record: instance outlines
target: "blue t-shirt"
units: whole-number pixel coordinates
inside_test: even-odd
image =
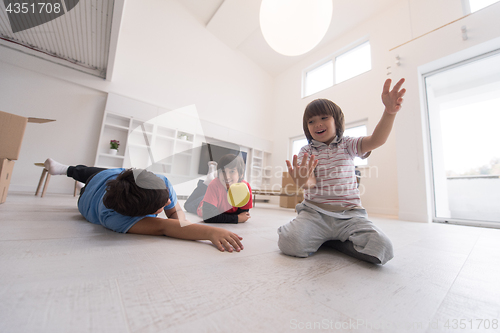
[[[120,168],[115,169],[110,169],[97,173],[85,187],[84,192],[79,199],[78,208],[81,214],[90,222],[101,225],[116,232],[125,233],[136,223],[140,220],[146,217],[156,217],[157,214],[133,217],[122,215],[111,209],[105,207],[103,203],[103,198],[106,192],[106,185],[107,181],[114,179],[126,169]],[[172,185],[168,179],[162,175],[155,175],[164,181],[168,189],[171,203],[163,208],[166,210],[173,208],[177,203],[177,197]]]

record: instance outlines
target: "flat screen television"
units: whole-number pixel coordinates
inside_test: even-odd
[[[198,173],[205,175],[208,173],[208,162],[213,161],[218,162],[224,155],[228,154],[241,155],[246,166],[247,153],[240,150],[238,146],[236,145],[224,143],[225,147],[221,145],[214,144],[208,143],[203,143],[200,150],[200,160],[199,164]]]

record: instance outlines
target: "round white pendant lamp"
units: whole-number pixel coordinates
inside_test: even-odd
[[[303,54],[311,50],[322,40],[330,25],[333,7],[332,0],[262,0],[260,11],[260,24],[262,32],[267,43],[278,53],[288,56],[295,56]]]

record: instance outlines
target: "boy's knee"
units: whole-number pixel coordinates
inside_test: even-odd
[[[384,264],[390,260],[394,257],[393,246],[391,241],[390,240],[384,233],[380,232],[375,232],[372,236],[372,240],[376,245],[374,248],[378,249],[377,253],[378,251],[377,257],[381,261],[380,264]]]
[[[284,231],[282,226],[278,230],[279,237],[278,244],[279,249],[285,254],[290,256],[301,257],[303,258],[308,257],[310,252],[307,251],[307,245],[305,241],[301,237],[297,237],[297,235],[293,233],[289,233]]]
[[[382,232],[378,229],[374,229],[369,231],[358,232],[350,236],[349,239],[353,244],[356,251],[360,253],[378,258],[382,265],[392,259],[394,255],[392,243],[388,237]]]
[[[391,241],[384,233],[380,232],[376,232],[372,237],[374,237],[375,241],[381,245],[385,250],[391,253],[393,252],[393,246]]]
[[[384,235],[385,239],[384,244],[385,248],[384,255],[385,253],[385,257],[382,263],[383,264],[390,260],[394,257],[394,252],[392,243],[387,236]]]

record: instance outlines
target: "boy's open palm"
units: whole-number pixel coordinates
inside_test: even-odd
[[[227,250],[229,252],[233,252],[233,248],[238,252],[244,248],[241,242],[243,238],[234,233],[224,229],[220,228],[214,228],[210,235],[210,241],[221,251]]]
[[[401,105],[403,101],[403,97],[407,89],[401,88],[405,80],[404,78],[399,80],[397,84],[390,90],[392,80],[388,79],[386,80],[383,88],[382,97],[383,104],[385,104],[386,112],[390,114],[395,114],[401,109]]]
[[[298,187],[303,187],[307,182],[309,178],[313,173],[318,163],[318,160],[315,160],[315,156],[312,154],[308,162],[308,155],[309,154],[305,153],[302,160],[300,164],[298,164],[297,159],[297,155],[293,155],[293,164],[288,159],[286,162],[288,169],[289,174],[294,181]]]

